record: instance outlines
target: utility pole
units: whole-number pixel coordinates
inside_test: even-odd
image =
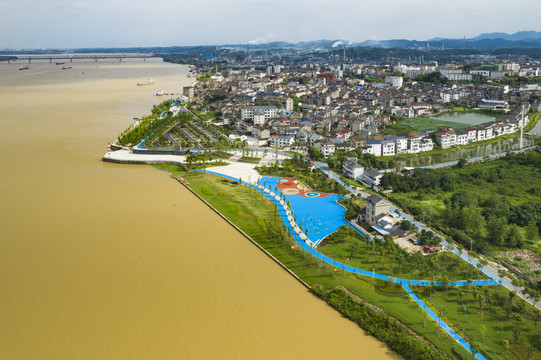
[[[524,113],[525,109],[524,106],[524,102],[522,105],[522,118],[521,125],[520,142],[520,147],[521,151],[523,147],[523,136],[524,118]]]

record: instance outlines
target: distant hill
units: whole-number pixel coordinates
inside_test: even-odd
[[[412,48],[417,46],[421,47],[444,47],[447,49],[458,48],[491,49],[512,47],[529,48],[536,48],[541,47],[541,32],[533,31],[521,31],[513,34],[509,34],[500,32],[484,33],[473,38],[461,39],[453,39],[437,37],[425,41],[401,39],[385,40],[368,40],[354,45],[360,47],[400,48]]]
[[[469,40],[499,39],[514,41],[524,40],[531,39],[537,39],[541,38],[541,32],[533,31],[521,31],[513,34],[501,33],[502,32],[484,33],[479,35]]]

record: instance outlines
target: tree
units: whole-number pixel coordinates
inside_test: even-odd
[[[407,220],[403,220],[400,224],[400,226],[403,230],[407,231],[411,230],[413,226],[411,222]]]
[[[457,290],[457,294],[459,297],[459,302],[462,303],[462,300],[463,292],[460,286],[456,286],[455,289]]]
[[[486,332],[487,329],[485,324],[481,324],[480,327],[480,332],[482,336],[482,341],[484,344],[485,340],[485,336]]]
[[[462,158],[457,162],[456,166],[459,168],[461,168],[468,164],[468,160],[467,160],[463,158]]]
[[[315,147],[312,146],[308,148],[308,153],[311,158],[317,160],[319,160],[323,158],[323,155],[319,149]]]
[[[522,315],[515,313],[511,316],[513,323],[514,327],[514,331],[513,334],[517,345],[521,334],[523,330],[522,327],[523,319]]]
[[[506,197],[499,194],[493,194],[482,204],[483,208],[483,214],[486,218],[490,218],[492,216],[500,218],[508,218],[510,213],[510,206],[511,206],[509,201]]]
[[[537,329],[537,324],[540,320],[541,322],[541,311],[537,309],[534,309],[533,315],[534,325],[535,329]]]
[[[476,296],[480,311],[481,311],[483,306],[485,302],[485,297],[483,295],[479,294],[476,295],[478,296]]]
[[[525,233],[526,241],[531,244],[535,243],[538,240],[539,236],[539,229],[535,220],[531,220],[524,229]]]
[[[505,355],[507,355],[510,349],[510,344],[508,340],[504,339],[501,340],[501,341],[503,348],[504,346],[505,351]]]
[[[508,227],[506,218],[492,216],[489,219],[486,226],[487,232],[486,240],[490,243],[496,246],[503,246],[507,232],[507,227]]]
[[[519,226],[515,224],[511,224],[508,231],[507,235],[506,242],[509,247],[522,248],[524,247],[525,243],[525,241],[524,236],[520,227]]]

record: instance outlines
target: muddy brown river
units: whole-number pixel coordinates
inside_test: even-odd
[[[99,161],[109,142],[133,122],[133,118],[148,114],[152,106],[168,97],[152,96],[159,89],[177,93],[194,80],[186,77],[187,67],[154,61],[73,62],[70,69],[46,62],[29,64],[29,70],[18,70],[24,63],[0,64],[0,156],[2,168],[0,200],[0,359],[379,359],[398,358],[389,349],[318,299],[164,172],[148,166],[115,165]],[[135,86],[149,78],[155,80],[153,85]]]

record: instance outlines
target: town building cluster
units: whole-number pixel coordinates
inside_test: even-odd
[[[519,131],[523,124],[520,104],[531,103],[540,108],[539,102],[531,101],[532,94],[539,94],[541,89],[538,85],[515,88],[489,83],[506,75],[535,75],[541,73],[538,68],[523,68],[517,63],[486,65],[466,71],[459,65],[440,66],[436,64],[414,66],[395,63],[391,65],[353,64],[343,62],[339,64],[327,64],[307,63],[294,65],[266,63],[266,71],[245,68],[237,70],[223,70],[206,81],[184,88],[184,95],[191,100],[194,109],[219,111],[224,124],[229,126],[250,145],[277,148],[316,147],[327,157],[338,151],[347,151],[360,148],[362,152],[379,156],[390,156],[398,154],[412,154],[433,150],[436,144],[443,148],[485,140]],[[402,118],[437,115],[450,110],[454,106],[485,109],[504,110],[507,114],[489,123],[462,129],[439,128],[394,135],[381,135],[382,129]],[[418,76],[436,72],[450,81],[443,83],[414,81]],[[218,94],[226,95],[221,99],[205,105],[204,100]],[[471,81],[488,80],[481,83]]]

